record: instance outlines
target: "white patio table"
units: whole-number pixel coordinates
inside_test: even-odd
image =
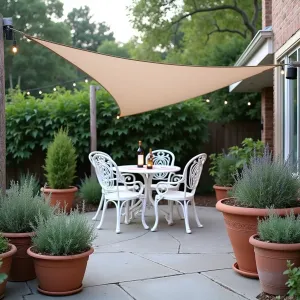
[[[143,168],[140,168],[135,165],[126,165],[122,166],[118,166],[120,172],[123,173],[129,173],[140,174],[143,178],[145,186],[145,196],[146,202],[148,205],[150,204],[154,205],[154,201],[152,197],[152,192],[151,187],[152,181],[154,174],[161,173],[167,173],[176,172],[180,171],[181,168],[177,166],[154,165],[152,169],[147,169],[146,165],[145,164]],[[133,212],[137,210],[139,211],[141,203],[136,203],[135,205],[131,207],[131,213],[135,213]],[[125,223],[128,223],[129,209],[128,205],[124,208],[128,211],[125,212]],[[164,214],[166,219],[167,219],[169,213],[161,209],[162,210]],[[144,226],[150,228],[146,225],[145,220],[142,219],[143,224],[145,224]]]

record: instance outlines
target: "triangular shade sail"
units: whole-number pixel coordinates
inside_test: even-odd
[[[43,40],[30,36],[26,35],[27,38],[40,44],[56,53],[83,71],[103,86],[113,97],[119,106],[121,116],[127,116],[149,111],[203,95],[271,69],[275,67],[274,65],[265,66],[243,67],[211,67],[189,66],[176,65],[139,61],[115,57],[87,51]]]

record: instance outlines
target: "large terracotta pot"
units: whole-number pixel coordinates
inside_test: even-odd
[[[33,251],[33,247],[28,249],[28,254],[33,257],[37,278],[39,283],[38,290],[40,292],[47,295],[71,295],[80,292],[83,288],[82,283],[89,257],[95,250],[92,248],[85,252],[80,254],[67,256],[51,256],[38,254]]]
[[[0,268],[0,274],[2,273],[8,275],[10,271],[12,262],[12,258],[15,253],[16,253],[17,249],[13,244],[9,244],[10,250],[7,252],[0,254],[0,259],[2,260],[2,264]],[[1,300],[4,296],[5,289],[6,287],[7,279],[1,284],[0,285],[0,298]]]
[[[68,189],[57,189],[45,188],[41,188],[42,194],[43,192],[46,197],[50,197],[50,205],[52,206],[59,205],[59,208],[64,209],[66,206],[66,212],[69,213],[72,208],[75,196],[75,194],[78,190],[78,188],[73,186]]]
[[[240,207],[224,204],[224,202],[231,199],[224,199],[217,202],[216,208],[223,213],[225,223],[228,235],[230,239],[237,262],[232,266],[234,270],[245,277],[258,278],[258,277],[253,246],[249,243],[249,238],[253,235],[257,233],[257,219],[267,217],[270,210],[266,209],[261,209]],[[300,207],[295,207],[297,208],[283,209],[275,209],[275,212],[281,216],[284,216],[289,213],[293,209],[295,214],[296,215],[300,214]]]
[[[260,241],[257,239],[258,235],[252,235],[249,240],[250,244],[254,246],[255,258],[258,271],[259,278],[263,291],[266,293],[274,295],[279,295],[281,296],[286,295],[289,289],[285,284],[288,280],[288,276],[282,274],[287,268],[287,260],[290,260],[296,267],[300,267],[300,243],[294,244],[282,244],[272,243]]]
[[[217,201],[230,197],[228,195],[228,191],[232,190],[232,187],[227,187],[215,185],[213,187],[215,191]]]
[[[10,281],[17,281],[19,282],[24,281],[28,281],[36,278],[33,262],[32,258],[27,254],[27,250],[32,244],[31,237],[35,234],[32,232],[28,233],[2,233],[3,236],[7,238],[9,242],[16,246],[17,251],[12,260],[12,264],[10,273],[8,279]]]

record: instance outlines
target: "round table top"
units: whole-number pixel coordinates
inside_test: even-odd
[[[140,168],[135,165],[125,165],[123,166],[118,166],[120,172],[123,173],[130,173],[149,174],[164,173],[175,172],[179,171],[181,168],[177,166],[168,166],[158,165],[154,165],[152,169],[147,169],[147,167],[145,164],[143,168]]]

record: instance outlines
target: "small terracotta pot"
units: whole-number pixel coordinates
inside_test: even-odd
[[[10,273],[7,281],[15,281],[19,282],[28,281],[36,278],[33,262],[33,259],[27,254],[27,250],[32,244],[31,238],[35,233],[31,232],[29,233],[2,233],[2,235],[8,239],[11,244],[16,245],[17,251],[12,260],[12,264]]]
[[[66,256],[51,256],[34,253],[31,246],[27,251],[30,256],[33,257],[37,277],[39,284],[38,291],[47,295],[71,295],[80,292],[83,288],[82,284],[89,256],[95,251],[92,247],[87,251],[81,254]]]
[[[254,250],[253,246],[249,242],[249,238],[253,235],[257,233],[257,219],[267,217],[270,210],[266,209],[261,209],[240,207],[223,204],[225,203],[223,202],[230,199],[224,199],[217,202],[216,208],[223,213],[225,223],[228,235],[230,239],[237,262],[231,267],[238,273],[243,276],[253,278],[258,278],[258,274],[256,266]],[[295,215],[300,214],[300,206],[295,208],[283,209],[275,209],[276,214],[283,216],[290,213],[293,209]]]
[[[300,243],[294,244],[281,244],[265,242],[257,240],[258,235],[252,235],[249,240],[250,244],[254,246],[255,258],[258,271],[259,278],[263,291],[268,294],[277,295],[283,296],[287,294],[289,289],[285,284],[288,280],[288,276],[282,274],[287,268],[287,260],[290,260],[296,267],[300,267]]]
[[[10,250],[7,252],[0,254],[0,259],[2,260],[2,264],[0,268],[0,273],[2,273],[8,275],[10,271],[12,262],[13,255],[17,252],[17,248],[13,244],[9,244]],[[1,300],[4,296],[5,289],[6,287],[7,279],[1,284],[0,285],[0,298]]]
[[[213,187],[215,191],[216,196],[216,200],[218,201],[229,197],[228,195],[228,191],[232,190],[232,187],[227,187],[215,185]]]
[[[73,206],[74,198],[75,198],[75,194],[78,190],[78,188],[73,186],[68,189],[57,189],[45,188],[41,188],[42,194],[43,192],[46,197],[50,197],[50,205],[54,207],[57,203],[59,204],[59,208],[64,209],[66,206],[66,212],[69,213]]]

